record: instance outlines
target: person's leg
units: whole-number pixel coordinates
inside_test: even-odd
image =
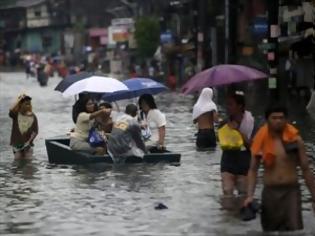
[[[303,229],[302,213],[301,198],[301,191],[299,187],[300,186],[288,186],[288,191],[286,199],[287,211],[287,216],[286,229],[291,231]]]
[[[14,155],[14,159],[17,160],[21,160],[23,155],[22,154],[21,152],[15,152]]]
[[[89,143],[78,139],[72,138],[70,140],[70,148],[73,150],[77,151],[81,151],[93,154],[96,152],[96,148],[92,147],[91,147]]]
[[[265,186],[262,192],[261,205],[261,224],[263,231],[267,232],[274,231],[282,231],[285,227],[286,214],[288,206],[285,202],[286,191],[280,186]]]
[[[31,160],[33,155],[33,148],[29,148],[28,150],[24,151],[24,152],[23,155],[24,153],[23,158],[26,160]]]
[[[236,204],[236,200],[237,200],[234,195],[235,183],[235,177],[234,175],[227,172],[223,172],[222,174],[221,172],[222,183],[222,187],[223,195],[221,198],[221,203],[222,207],[226,210],[235,210],[237,209]]]
[[[236,177],[236,188],[238,192],[239,195],[246,195],[247,189],[247,176],[243,175],[239,175],[237,176]]]
[[[95,150],[95,155],[101,155],[99,156],[104,155],[106,154],[106,149],[103,147],[96,147]]]
[[[235,187],[236,187],[236,179],[235,175],[232,174],[227,172],[223,172],[222,174],[221,172],[222,184],[222,188],[223,194],[228,196],[233,195]]]

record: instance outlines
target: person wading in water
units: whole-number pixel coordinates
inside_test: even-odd
[[[315,180],[309,165],[309,160],[306,154],[304,144],[297,129],[288,123],[287,118],[287,110],[284,106],[274,105],[267,109],[265,115],[267,122],[264,126],[260,128],[253,140],[251,149],[252,155],[250,167],[248,175],[248,182],[247,197],[244,203],[245,207],[252,203],[254,195],[257,176],[257,172],[262,161],[264,169],[263,176],[263,187],[261,209],[261,224],[264,231],[290,231],[303,229],[301,201],[301,192],[298,181],[298,174],[297,167],[300,167],[305,183],[311,194],[313,211],[315,211]]]

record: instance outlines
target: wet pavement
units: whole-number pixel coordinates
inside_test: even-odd
[[[69,166],[48,164],[44,142],[45,138],[64,134],[72,128],[71,109],[73,98],[63,98],[60,93],[53,90],[60,78],[50,78],[47,87],[40,87],[34,78],[27,80],[23,73],[0,73],[0,207],[0,234],[16,235],[137,235],[262,235],[259,219],[248,222],[241,222],[237,214],[222,210],[220,203],[221,187],[219,167],[221,153],[219,148],[212,152],[196,152],[194,142],[195,128],[191,122],[192,96],[185,97],[176,93],[163,94],[157,97],[158,106],[167,115],[167,146],[170,150],[182,153],[182,159],[180,167],[167,164],[138,164],[119,166],[100,164],[89,166]],[[34,159],[31,163],[14,162],[9,140],[11,121],[7,114],[10,106],[21,91],[30,94],[33,98],[33,109],[39,120],[40,133],[35,142]],[[306,142],[308,153],[315,158],[315,120],[305,112],[302,106],[297,103],[291,105],[292,119],[296,121]],[[299,235],[315,235],[314,215],[311,211],[310,196],[302,180],[303,198],[303,212],[305,228]],[[251,99],[250,104],[257,116],[261,115],[262,106],[255,106]],[[164,210],[154,210],[158,203],[164,203],[168,208]],[[261,186],[259,183],[256,195],[260,195]],[[260,96],[254,100],[264,103]]]

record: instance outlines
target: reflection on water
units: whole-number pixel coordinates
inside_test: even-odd
[[[71,127],[71,112],[72,98],[66,99],[53,90],[58,78],[50,79],[48,87],[40,88],[35,79],[25,80],[24,75],[19,73],[12,74],[0,74],[0,123],[0,194],[0,234],[56,235],[61,234],[70,235],[215,235],[261,235],[259,219],[248,222],[241,222],[237,214],[221,210],[221,188],[219,167],[220,157],[220,150],[202,153],[194,151],[194,135],[196,131],[191,122],[192,97],[186,97],[173,93],[161,95],[158,100],[158,105],[168,118],[167,131],[167,143],[170,150],[182,153],[182,161],[180,167],[164,164],[140,164],[117,166],[102,164],[87,166],[71,166],[48,164],[44,138],[66,133]],[[8,144],[11,122],[6,114],[17,93],[22,91],[30,93],[33,97],[34,110],[39,120],[40,132],[35,145],[35,159],[30,162],[14,162],[12,153]],[[293,118],[301,129],[310,155],[314,155],[315,126],[313,118],[291,108]],[[308,235],[315,231],[314,218],[311,211],[310,195],[303,186],[303,210],[305,229],[301,235]],[[169,209],[159,211],[154,209],[155,205],[160,202],[166,205]],[[256,115],[262,114],[263,106],[258,106],[255,110]],[[261,190],[261,185],[258,185],[257,197]],[[250,106],[255,107],[250,99]]]

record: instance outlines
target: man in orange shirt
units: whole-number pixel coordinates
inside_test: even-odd
[[[251,165],[248,174],[248,182],[247,197],[244,203],[245,208],[253,201],[258,169],[262,161],[264,165],[262,201],[261,206],[261,223],[264,231],[290,231],[303,229],[301,202],[301,191],[298,182],[298,174],[297,167],[299,166],[302,172],[305,183],[311,193],[313,210],[315,211],[315,180],[309,165],[309,160],[306,154],[303,140],[299,135],[298,130],[287,122],[287,111],[285,107],[275,105],[267,109],[265,116],[267,122],[257,133],[253,141],[251,149],[252,153]]]

